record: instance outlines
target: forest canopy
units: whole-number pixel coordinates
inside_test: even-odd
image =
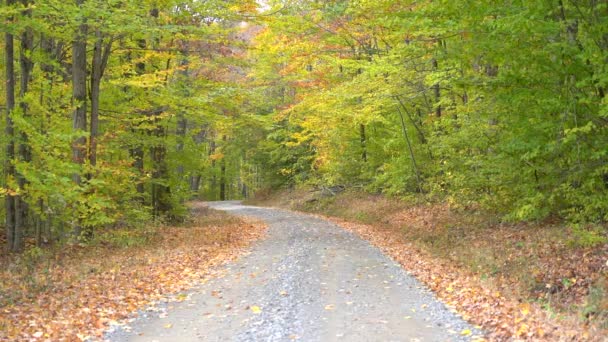
[[[3,180],[1,187],[7,249],[21,251],[29,240],[41,246],[59,240],[87,241],[102,227],[143,225],[154,220],[180,220],[188,213],[184,203],[194,197],[211,200],[245,198],[260,190],[304,185],[358,187],[370,192],[447,202],[456,207],[487,210],[508,221],[542,220],[551,217],[577,224],[604,223],[608,220],[608,99],[608,4],[593,0],[511,1],[282,0],[259,3],[253,0],[62,1],[5,0],[0,10],[3,56],[1,63],[2,155]]]

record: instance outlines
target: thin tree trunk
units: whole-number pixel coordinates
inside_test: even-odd
[[[423,132],[414,119],[403,102],[399,96],[394,97],[396,98],[400,105],[403,109],[408,117],[408,118],[418,133],[419,139],[422,144],[426,144],[427,142],[426,138]]]
[[[73,130],[77,133],[81,135],[73,141],[72,148],[72,158],[75,163],[83,165],[85,160],[86,138],[82,135],[87,129],[86,119],[87,102],[86,89],[87,69],[86,46],[87,25],[83,22],[79,26],[72,44],[72,94],[76,107],[73,113]],[[73,234],[78,237],[81,233],[81,227],[80,222],[75,222]],[[73,180],[77,185],[81,185],[81,174],[78,172],[73,175]],[[81,6],[84,0],[76,0],[76,5]]]
[[[33,47],[33,35],[30,27],[26,27],[23,31],[20,38],[21,43],[20,48],[19,62],[20,66],[20,85],[19,102],[22,117],[26,118],[29,116],[27,103],[25,101],[25,97],[28,91],[33,65],[31,58]],[[21,247],[28,215],[28,206],[21,195],[15,198],[15,242]],[[28,144],[28,137],[25,132],[21,132],[18,151],[18,159],[24,162],[31,162],[30,150]],[[26,0],[22,0],[21,3],[26,9],[23,13],[24,16],[31,17],[31,9],[28,8],[30,1]],[[21,174],[17,173],[18,184],[20,189],[24,189],[26,184],[26,179]]]
[[[210,189],[211,191],[214,195],[214,197],[216,193],[217,179],[216,174],[214,171],[213,174],[210,180]],[[209,156],[211,156],[215,153],[216,149],[216,145],[215,138],[212,134],[211,139],[209,145]],[[211,159],[211,166],[212,170],[216,170],[216,163],[215,159]]]
[[[441,96],[440,85],[441,84],[437,83],[433,85],[433,89],[436,105],[435,110],[435,114],[437,118],[441,117],[442,113],[442,108],[440,102]],[[436,58],[435,57],[432,61],[432,65],[434,70],[437,71],[438,69],[438,63]]]
[[[8,182],[15,179],[15,171],[13,161],[15,154],[14,129],[14,124],[11,115],[15,105],[15,84],[14,57],[14,39],[13,35],[7,32],[5,35],[5,60],[6,82],[6,124],[5,131],[7,138],[5,161],[5,177],[6,187],[10,189]],[[6,222],[5,221],[7,240],[7,249],[14,252],[20,248],[15,242],[15,208],[16,196],[9,193],[5,198]],[[14,5],[14,0],[7,0],[5,5],[10,6]],[[13,17],[8,20],[12,21]]]
[[[59,54],[61,44],[57,44],[55,40],[41,33],[40,38],[40,48],[45,55],[45,62],[41,62],[40,68],[44,73],[45,78],[49,83],[49,92],[52,91],[54,80],[50,73],[61,71],[60,69],[56,69],[51,62],[53,60],[57,61],[60,59]],[[40,232],[37,232],[37,246],[48,243],[52,240],[51,231],[51,215],[47,209],[48,198],[46,204],[44,199],[39,199],[40,213]],[[48,132],[46,127],[51,127],[51,115],[47,114],[46,118],[40,118],[40,132],[42,136],[48,137]],[[45,92],[44,82],[41,82],[39,104],[42,108],[46,103],[44,90]]]
[[[420,174],[418,169],[413,150],[407,131],[404,119],[403,114],[400,108],[397,108],[399,114],[402,127],[403,134],[407,144],[412,164],[416,177],[417,181],[417,185],[420,192],[422,192],[422,182]]]
[[[182,49],[182,58],[180,62],[181,71],[179,73],[178,87],[182,87],[181,95],[186,99],[189,95],[189,66],[188,53],[189,45],[187,41],[184,41]],[[177,136],[177,144],[176,148],[178,155],[183,153],[185,142],[185,138],[187,130],[187,120],[185,114],[181,108],[178,113],[176,134]],[[184,166],[180,163],[177,171],[179,176],[182,177],[184,172]]]
[[[136,145],[130,149],[130,157],[134,159],[133,167],[137,170],[137,174],[141,177],[143,177],[144,171],[144,159],[145,155],[144,150],[142,144],[136,143]],[[144,197],[145,187],[144,183],[141,179],[136,182],[136,190],[139,195],[139,199],[144,203]],[[145,62],[138,62],[135,66],[136,75],[140,76],[145,73]],[[137,41],[138,48],[146,49],[146,41],[142,39]],[[131,131],[135,134],[142,134],[141,129],[134,128],[133,127]],[[131,58],[129,53],[128,58],[129,62]]]
[[[226,166],[225,159],[222,159],[221,167],[220,186],[220,200],[222,201],[226,200]]]
[[[169,171],[166,160],[167,148],[164,140],[167,135],[167,129],[163,125],[162,121],[159,116],[165,111],[163,110],[151,114],[157,116],[153,121],[156,125],[156,129],[152,132],[157,138],[158,143],[151,148],[153,167],[153,179],[161,181],[159,182],[153,182],[153,195],[154,201],[153,205],[155,218],[162,213],[168,213],[172,210],[171,197],[171,188],[167,185],[169,178]],[[157,8],[152,8],[149,13],[153,19],[159,18],[159,12]],[[155,48],[159,42],[159,38],[152,39],[152,47]],[[171,59],[169,58],[166,65],[166,72],[169,68]],[[169,79],[165,79],[165,85],[168,80]]]
[[[222,201],[226,200],[226,160],[225,155],[222,159],[220,169],[220,200],[223,200]],[[225,147],[227,139],[226,135],[222,135],[222,141],[224,142],[222,147],[225,149]]]
[[[367,156],[366,137],[365,124],[360,124],[359,128],[360,134],[360,141],[362,152],[361,156],[363,162],[367,162]]]

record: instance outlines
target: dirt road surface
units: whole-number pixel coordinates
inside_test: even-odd
[[[421,284],[393,261],[367,242],[333,224],[319,218],[277,209],[246,206],[234,201],[208,203],[212,208],[265,221],[269,226],[266,237],[254,244],[249,254],[226,266],[223,276],[213,279],[178,297],[180,301],[168,303],[154,311],[143,312],[127,326],[117,328],[106,336],[109,341],[403,341],[466,341],[479,332],[445,307]]]

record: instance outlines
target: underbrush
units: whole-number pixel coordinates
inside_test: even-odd
[[[472,209],[455,209],[444,203],[419,203],[359,192],[347,191],[335,196],[323,196],[318,192],[307,190],[281,192],[265,198],[260,204],[278,206],[340,218],[348,221],[370,225],[382,236],[394,236],[403,239],[436,259],[472,274],[483,287],[495,289],[515,303],[531,303],[545,309],[548,315],[559,321],[569,321],[586,329],[592,326],[606,329],[608,325],[608,296],[606,278],[608,271],[606,227],[573,225],[568,225],[556,219],[532,223],[504,223],[490,213]]]
[[[263,225],[251,223],[219,211],[212,210],[199,203],[194,203],[191,208],[192,214],[184,223],[174,226],[163,225],[128,229],[123,227],[98,231],[96,237],[87,244],[59,244],[47,249],[31,247],[21,255],[4,256],[1,260],[0,284],[0,340],[31,340],[33,335],[50,340],[75,340],[93,336],[99,337],[108,324],[127,317],[130,313],[165,294],[183,290],[210,273],[210,268],[237,255],[239,250],[261,234]]]

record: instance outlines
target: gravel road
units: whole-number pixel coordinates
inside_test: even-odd
[[[310,216],[276,209],[245,206],[233,201],[208,203],[212,208],[227,211],[233,214],[261,219],[269,225],[266,237],[254,244],[250,253],[231,264],[227,265],[223,276],[209,281],[181,296],[182,301],[165,303],[154,311],[143,312],[126,327],[119,327],[105,337],[112,341],[387,341],[465,341],[471,338],[460,333],[469,329],[474,335],[480,333],[447,309],[421,284],[393,261],[367,242],[327,221]]]

